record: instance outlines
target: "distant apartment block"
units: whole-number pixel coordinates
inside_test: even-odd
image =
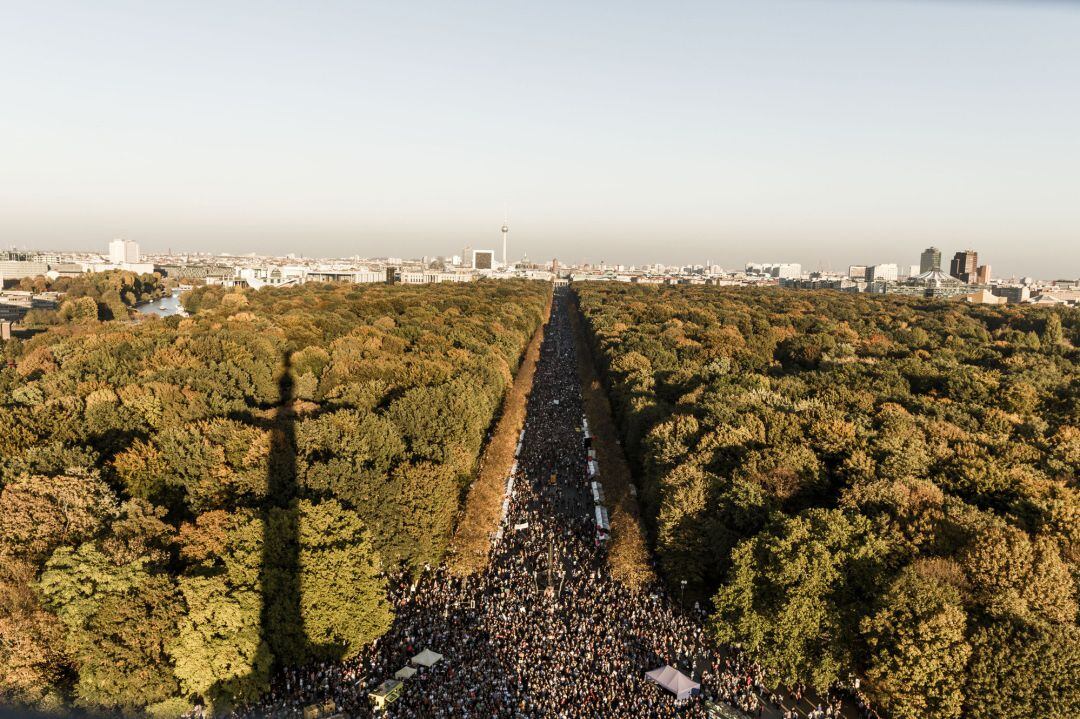
[[[748,274],[757,274],[768,275],[775,278],[782,279],[796,279],[802,276],[802,268],[800,263],[760,263],[752,262],[746,264],[745,269]]]
[[[109,259],[110,263],[115,265],[132,264],[139,264],[141,260],[139,244],[132,241],[121,239],[115,239],[109,243]]]
[[[871,266],[867,269],[866,276],[866,281],[889,281],[894,282],[898,279],[899,273],[898,266],[894,263],[885,263]]]
[[[0,260],[0,288],[4,281],[15,281],[26,278],[31,278],[44,275],[48,272],[49,268],[48,264],[42,261],[30,260]]]
[[[1005,298],[1009,304],[1016,304],[1029,302],[1031,297],[1030,288],[1026,286],[1001,286],[993,288],[992,293],[998,296]]]

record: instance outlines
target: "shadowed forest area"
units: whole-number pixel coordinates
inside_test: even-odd
[[[1077,625],[1077,580],[1080,575],[1080,350],[1080,309],[1004,308],[837,293],[690,287],[635,287],[613,283],[585,283],[575,287],[626,446],[639,476],[640,497],[661,572],[673,587],[686,580],[689,594],[712,600],[712,631],[723,642],[739,646],[776,681],[825,689],[855,682],[893,717],[1063,718],[1080,712],[1080,630]]]
[[[191,318],[61,326],[4,349],[9,361],[0,378],[0,699],[25,706],[147,711],[154,716],[176,716],[200,700],[217,708],[251,700],[265,690],[273,667],[352,656],[386,630],[393,618],[385,586],[387,570],[401,565],[415,570],[441,561],[487,432],[529,339],[540,325],[551,292],[549,284],[505,281],[423,287],[309,285],[261,292],[202,287],[183,298]]]

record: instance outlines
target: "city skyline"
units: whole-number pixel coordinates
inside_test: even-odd
[[[686,262],[673,262],[662,258],[645,262],[624,262],[617,257],[604,259],[543,256],[509,253],[509,266],[506,261],[508,225],[504,224],[500,228],[503,247],[501,256],[495,248],[466,245],[463,249],[412,256],[384,252],[364,255],[323,255],[294,252],[279,254],[262,252],[196,251],[182,247],[148,252],[138,242],[125,238],[112,238],[105,251],[84,247],[69,250],[61,248],[0,248],[0,252],[26,252],[28,256],[49,256],[54,253],[101,257],[116,265],[137,265],[142,257],[262,258],[279,264],[283,261],[374,262],[405,263],[444,261],[454,266],[475,267],[475,255],[481,253],[488,257],[486,268],[516,266],[545,266],[558,264],[563,267],[606,267],[610,269],[638,271],[661,267],[668,270],[698,268],[734,273],[756,266],[773,266],[791,268],[791,277],[819,273],[850,276],[855,267],[862,271],[886,270],[884,279],[910,278],[933,269],[966,280],[979,276],[979,284],[989,284],[990,264],[977,261],[978,251],[970,248],[959,250],[942,260],[942,249],[932,245],[919,253],[917,262],[909,262],[906,257],[865,262],[865,257],[844,267],[812,266],[797,262],[769,260],[762,262],[758,255],[725,266],[711,258],[694,258]],[[1051,281],[1077,279],[1063,274],[1042,276],[1024,275],[1005,271],[1004,276],[1013,280],[1024,278]],[[955,264],[963,255],[969,255],[976,264],[967,272],[958,270]]]
[[[501,5],[386,4],[265,7],[241,2],[215,8],[214,23],[192,5],[63,2],[0,9],[0,60],[19,70],[0,79],[6,110],[0,118],[0,246],[59,249],[94,247],[114,236],[134,238],[151,254],[176,246],[198,251],[334,256],[443,254],[465,245],[500,249],[500,219],[510,210],[510,255],[635,263],[790,261],[839,271],[852,262],[917,262],[920,250],[933,244],[946,254],[974,246],[1006,275],[1080,275],[1080,142],[1080,102],[1066,89],[1080,85],[1080,8],[1065,3],[770,0],[754,4],[685,5],[679,12],[641,3],[552,4],[539,9]]]

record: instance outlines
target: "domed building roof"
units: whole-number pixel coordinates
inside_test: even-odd
[[[964,284],[962,281],[946,273],[939,269],[933,269],[911,278],[910,282],[931,286],[949,285],[954,286]]]

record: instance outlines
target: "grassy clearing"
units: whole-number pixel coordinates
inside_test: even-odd
[[[470,487],[465,506],[449,548],[447,563],[451,571],[459,576],[482,571],[489,563],[492,534],[498,530],[507,477],[514,460],[514,454],[518,437],[524,424],[527,400],[532,388],[536,367],[547,321],[536,332],[528,345],[514,381],[504,400],[498,422],[480,460],[477,478]],[[545,314],[550,317],[551,304],[550,299]]]

